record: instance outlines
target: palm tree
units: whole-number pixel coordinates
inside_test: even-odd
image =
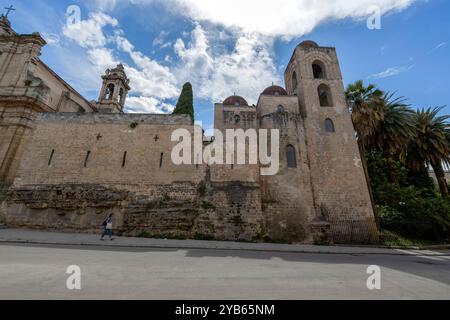
[[[448,120],[450,116],[438,116],[443,107],[436,108],[431,108],[418,110],[415,115],[416,129],[417,133],[410,146],[409,151],[409,163],[411,168],[418,171],[422,169],[425,163],[431,165],[437,178],[440,190],[443,198],[449,198],[448,186],[445,177],[445,173],[443,167],[443,163],[450,164],[450,144],[448,138],[448,131],[450,127]]]
[[[402,97],[394,97],[395,93],[386,92],[381,99],[382,102],[379,107],[379,111],[382,115],[382,119],[375,131],[369,138],[368,143],[374,148],[382,151],[386,160],[388,175],[393,184],[400,185],[399,177],[397,172],[396,157],[405,155],[407,151],[407,147],[409,143],[415,136],[415,124],[413,116],[415,112],[405,102],[406,100]]]
[[[353,123],[357,134],[359,148],[362,158],[365,154],[365,148],[368,140],[375,131],[383,119],[383,114],[379,108],[382,104],[383,92],[370,83],[366,88],[362,80],[359,80],[353,84],[351,84],[347,87],[346,94],[347,103],[351,109]]]
[[[379,109],[383,92],[370,83],[366,88],[363,82],[364,81],[360,80],[352,84],[347,87],[346,94],[346,99],[352,114],[352,119],[356,133],[359,150],[363,166],[375,216],[378,228],[380,228],[380,223],[376,208],[369,176],[366,155],[366,145],[369,138],[375,131],[383,117],[383,116]]]

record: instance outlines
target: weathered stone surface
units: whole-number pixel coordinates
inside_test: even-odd
[[[261,164],[237,165],[174,164],[171,157],[176,142],[171,140],[174,130],[182,129],[193,135],[195,129],[188,115],[140,115],[120,113],[125,105],[126,94],[131,87],[122,65],[106,71],[98,102],[89,102],[59,77],[38,58],[45,41],[38,34],[20,35],[12,30],[6,18],[1,18],[0,25],[0,183],[13,184],[8,192],[0,188],[1,217],[13,226],[89,231],[97,230],[107,214],[114,213],[117,230],[123,234],[188,238],[213,238],[225,240],[262,240],[313,243],[375,241],[378,237],[372,206],[350,115],[347,108],[338,57],[334,48],[321,47],[310,41],[302,43],[296,48],[285,73],[286,90],[274,86],[262,93],[256,106],[248,106],[243,98],[235,97],[215,106],[215,127],[223,132],[228,129],[255,129],[280,130],[280,169],[274,176],[261,176]],[[312,65],[321,66],[323,72],[315,73]],[[330,131],[324,124],[331,122],[334,128]],[[195,163],[193,150],[190,163]]]
[[[260,216],[256,217],[255,212],[259,212],[257,198],[259,188],[234,185],[227,186],[222,185],[210,195],[199,195],[197,184],[163,185],[156,187],[157,191],[150,196],[144,196],[128,191],[109,188],[99,185],[60,185],[30,186],[10,189],[3,206],[3,214],[9,226],[71,230],[86,232],[99,230],[101,223],[108,214],[114,213],[114,224],[116,232],[126,235],[152,237],[183,238],[196,238],[230,240],[258,240],[263,221]],[[256,197],[253,203],[251,197]]]

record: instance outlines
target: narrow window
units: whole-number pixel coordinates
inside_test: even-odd
[[[163,165],[163,163],[164,153],[161,153],[160,158],[160,169]]]
[[[333,133],[335,132],[335,127],[333,121],[331,119],[327,118],[325,121],[325,128],[326,132]]]
[[[122,103],[123,101],[124,92],[123,88],[120,88],[119,93],[117,100],[118,103]]]
[[[87,151],[87,152],[84,163],[84,167],[86,168],[88,164],[89,159],[91,152],[92,151]]]
[[[125,151],[123,156],[122,167],[123,169],[125,167],[126,163],[127,155],[127,151]]]
[[[48,162],[48,166],[51,166],[53,158],[55,152],[54,148],[51,152]]]
[[[321,84],[318,88],[318,94],[321,108],[322,107],[330,107],[333,105],[332,100],[331,92],[330,88],[326,85],[325,84]]]
[[[113,98],[115,88],[114,84],[109,84],[106,89],[105,95],[105,99],[108,100],[112,100]]]
[[[297,166],[297,161],[296,150],[294,146],[290,145],[289,144],[286,148],[286,156],[288,168],[296,168]]]
[[[292,85],[293,91],[296,91],[298,84],[297,75],[296,77],[296,73],[294,70],[292,77]]]

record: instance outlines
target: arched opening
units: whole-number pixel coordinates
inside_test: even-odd
[[[123,88],[120,88],[117,102],[120,103],[124,102],[123,101],[124,96],[124,92]]]
[[[277,108],[277,112],[280,113],[285,113],[285,108],[281,105],[280,104]]]
[[[334,133],[335,131],[335,127],[333,121],[331,119],[327,118],[325,121],[325,128],[326,132],[330,133]]]
[[[297,166],[297,161],[296,150],[294,146],[290,145],[289,144],[286,148],[286,156],[287,164],[288,168],[296,168]]]
[[[326,77],[326,71],[324,63],[321,61],[318,60],[314,61],[312,65],[313,75],[315,79],[325,79]]]
[[[295,71],[294,70],[292,77],[292,87],[293,91],[296,91],[298,84],[297,76]]]
[[[105,99],[108,100],[112,100],[113,98],[115,88],[114,84],[109,84],[106,89],[105,95]]]
[[[321,84],[318,88],[318,94],[321,108],[322,107],[331,107],[333,104],[331,92],[330,88],[326,85],[325,84]]]

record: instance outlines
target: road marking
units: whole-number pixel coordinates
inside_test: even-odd
[[[442,253],[432,251],[428,250],[407,250],[397,249],[397,251],[403,253],[414,256],[420,258],[437,261],[443,261],[450,260],[450,256],[442,256]]]

